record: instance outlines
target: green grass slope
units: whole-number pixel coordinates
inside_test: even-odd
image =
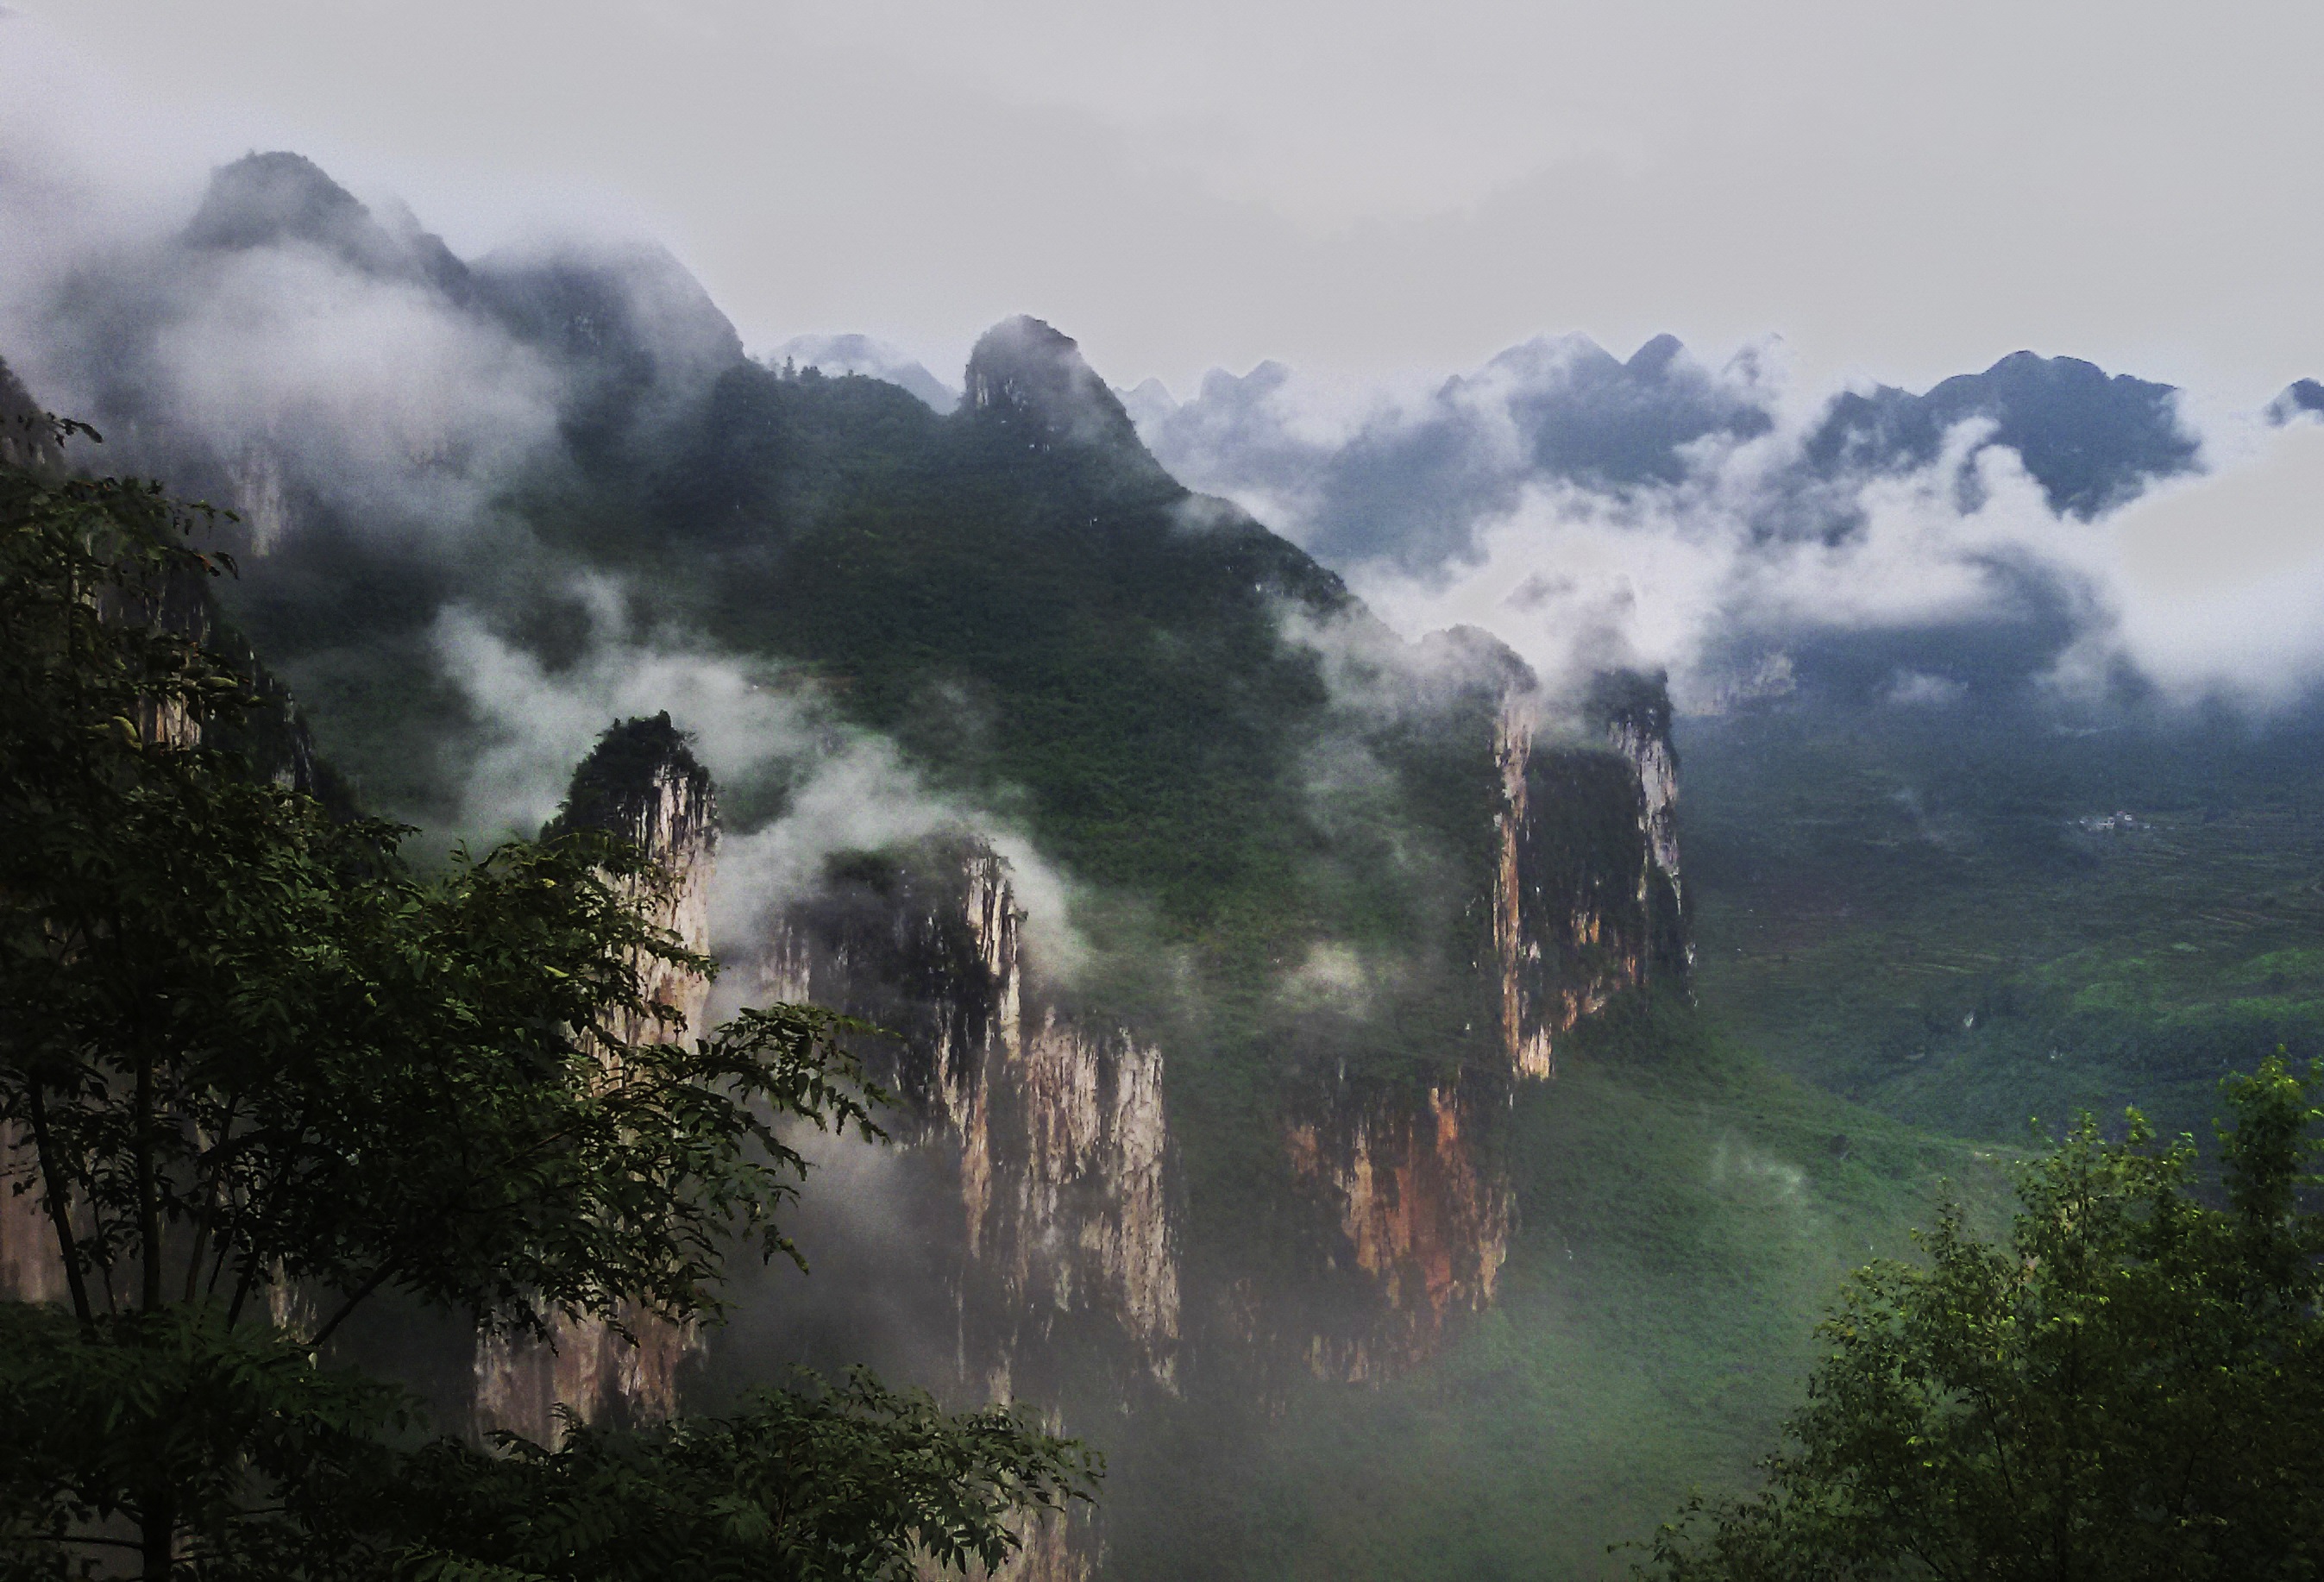
[[[1785,1070],[1895,1116],[1958,1135],[2024,1141],[2029,1117],[2053,1131],[2087,1108],[2110,1122],[2136,1103],[2165,1131],[2208,1138],[2218,1080],[2284,1044],[2297,1055],[2324,1054],[2324,798],[2315,791],[2324,748],[2311,731],[2287,726],[2268,733],[2200,722],[2070,731],[2036,718],[1856,717],[1804,713],[1691,722],[1683,736],[1702,995],[1738,1043]]]

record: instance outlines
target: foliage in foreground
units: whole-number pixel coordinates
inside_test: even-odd
[[[715,1318],[723,1255],[738,1231],[797,1256],[777,1220],[806,1174],[778,1121],[863,1132],[881,1096],[835,1035],[850,1025],[812,1007],[770,1006],[697,1037],[650,989],[659,968],[712,971],[644,911],[661,877],[637,851],[586,833],[510,845],[425,878],[402,864],[398,827],[333,818],[314,799],[260,777],[229,745],[259,701],[253,680],[206,645],[205,580],[225,568],[185,545],[186,514],[151,486],[0,471],[0,1131],[8,1189],[38,1206],[67,1303],[0,1303],[0,1575],[117,1574],[337,1577],[426,1573],[597,1578],[669,1573],[862,1578],[897,1575],[908,1552],[992,1563],[1015,1545],[1013,1517],[1089,1492],[1094,1459],[1010,1412],[954,1417],[862,1376],[837,1389],[763,1393],[734,1418],[624,1433],[574,1428],[560,1447],[416,1445],[412,1405],[397,1389],[316,1360],[352,1312],[386,1290],[490,1328],[547,1335],[555,1318]]]
[[[2310,1203],[2324,1067],[2301,1077],[2279,1056],[2224,1086],[2236,1124],[2221,1129],[2225,1208],[2200,1200],[2191,1141],[2162,1146],[2134,1110],[2126,1139],[2109,1143],[2087,1117],[2050,1156],[2023,1168],[2019,1209],[2006,1244],[1979,1240],[1953,1211],[1923,1238],[1927,1267],[1888,1262],[1864,1268],[1821,1332],[1829,1347],[1759,1497],[1714,1509],[1700,1502],[1658,1534],[1646,1574],[1681,1582],[1806,1582],[1895,1578],[2292,1579],[2324,1575],[2324,1219]]]
[[[568,1420],[555,1449],[502,1433],[490,1450],[456,1439],[417,1440],[408,1397],[353,1370],[318,1368],[305,1343],[264,1325],[227,1326],[214,1310],[187,1306],[102,1321],[94,1338],[60,1309],[0,1303],[0,1577],[63,1577],[139,1544],[119,1522],[165,1485],[174,1501],[173,1568],[208,1578],[570,1578],[576,1582],[643,1582],[669,1576],[832,1579],[905,1576],[918,1556],[954,1567],[999,1565],[1018,1541],[1010,1513],[1057,1507],[1091,1485],[1095,1458],[1002,1407],[949,1416],[922,1393],[892,1392],[861,1372],[839,1385],[757,1391],[732,1415],[613,1430]]]

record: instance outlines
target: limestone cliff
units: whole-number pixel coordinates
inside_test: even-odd
[[[1555,1042],[1622,990],[1658,982],[1683,988],[1692,961],[1682,902],[1675,816],[1676,775],[1667,697],[1659,680],[1619,673],[1600,679],[1588,698],[1581,731],[1548,731],[1530,689],[1507,693],[1494,718],[1493,759],[1499,796],[1493,819],[1489,999],[1497,1020],[1499,1064],[1463,1064],[1457,1078],[1428,1086],[1366,1090],[1342,1082],[1289,1121],[1285,1139],[1296,1178],[1323,1198],[1338,1227],[1338,1246],[1324,1258],[1333,1274],[1352,1267],[1370,1282],[1374,1307],[1337,1310],[1305,1339],[1306,1364],[1319,1375],[1353,1380],[1382,1377],[1431,1354],[1453,1314],[1490,1304],[1517,1207],[1489,1129],[1493,1118],[1508,1108],[1515,1084],[1554,1078]]]
[[[1026,945],[1008,865],[982,842],[964,838],[843,865],[823,895],[784,907],[773,923],[759,977],[760,998],[814,1002],[864,1016],[901,1036],[872,1052],[904,1107],[884,1123],[901,1142],[938,1151],[957,1173],[959,1364],[963,1375],[1004,1401],[1017,1393],[1028,1366],[1041,1373],[1070,1333],[1118,1354],[1123,1371],[1166,1388],[1175,1378],[1181,1336],[1180,1262],[1162,1051],[1114,1024],[1085,1024],[1029,985]]]
[[[630,720],[608,731],[576,773],[564,809],[545,834],[570,829],[604,830],[636,846],[658,869],[658,878],[625,880],[653,921],[697,953],[708,949],[707,898],[719,831],[712,782],[666,714]],[[505,1430],[545,1444],[556,1434],[556,1407],[570,1407],[586,1421],[636,1421],[666,1418],[677,1411],[679,1367],[699,1344],[695,1332],[640,1310],[623,1311],[620,1327],[598,1320],[558,1318],[548,1345],[521,1337],[481,1336],[474,1362],[474,1421],[478,1430]],[[634,1016],[610,1031],[629,1044],[699,1032],[710,985],[699,975],[655,961],[647,976],[647,998],[679,1010],[684,1021],[676,1025]]]
[[[1514,695],[1503,704],[1497,724],[1495,757],[1502,779],[1493,912],[1504,1052],[1517,1076],[1539,1080],[1554,1074],[1554,1041],[1623,989],[1659,982],[1683,988],[1692,961],[1683,910],[1676,823],[1677,773],[1667,694],[1660,679],[1617,672],[1599,679],[1585,704],[1582,740],[1543,739],[1539,713],[1530,699]]]
[[[1414,1082],[1339,1069],[1287,1094],[1280,1117],[1281,1168],[1305,1207],[1280,1210],[1305,1226],[1250,1270],[1206,1254],[1200,1277],[1188,1267],[1166,1057],[1155,1036],[1077,1013],[1035,986],[1008,865],[968,838],[835,863],[820,895],[783,906],[766,938],[757,996],[836,1006],[897,1033],[878,1058],[903,1103],[890,1132],[937,1160],[948,1186],[925,1211],[951,1219],[946,1280],[959,1383],[979,1392],[1054,1400],[1095,1368],[1124,1388],[1176,1388],[1196,1356],[1277,1388],[1287,1369],[1351,1380],[1388,1377],[1434,1353],[1457,1317],[1492,1302],[1518,1210],[1496,1132],[1518,1085],[1554,1075],[1554,1043],[1621,990],[1652,982],[1683,985],[1688,964],[1679,878],[1668,706],[1658,682],[1631,676],[1601,681],[1576,724],[1546,725],[1529,688],[1511,687],[1492,720],[1490,870],[1474,875],[1485,938],[1479,956],[1477,1048],[1447,1049],[1441,1079]]]
[[[1319,1118],[1294,1122],[1286,1139],[1296,1174],[1325,1194],[1335,1209],[1343,1246],[1330,1261],[1336,1273],[1342,1259],[1368,1283],[1377,1301],[1311,1330],[1302,1360],[1315,1375],[1361,1383],[1391,1376],[1433,1352],[1451,1315],[1489,1306],[1506,1257],[1515,1206],[1508,1182],[1481,1130],[1479,1101],[1454,1084],[1428,1088],[1417,1102],[1392,1094],[1362,1105],[1333,1107]]]

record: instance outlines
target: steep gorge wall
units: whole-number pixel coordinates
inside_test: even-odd
[[[1317,1375],[1353,1381],[1388,1376],[1433,1354],[1452,1316],[1490,1305],[1517,1213],[1512,1187],[1490,1134],[1517,1085],[1554,1077],[1556,1042],[1620,992],[1655,982],[1683,988],[1692,962],[1681,890],[1675,813],[1677,781],[1667,699],[1658,681],[1622,675],[1603,679],[1590,699],[1582,737],[1545,739],[1541,716],[1529,694],[1508,695],[1496,714],[1492,759],[1499,782],[1489,894],[1491,1003],[1498,1017],[1498,1062],[1462,1066],[1457,1077],[1416,1090],[1337,1090],[1287,1127],[1286,1141],[1296,1174],[1326,1200],[1342,1242],[1328,1260],[1335,1271],[1342,1259],[1370,1279],[1377,1302],[1370,1313],[1313,1332],[1305,1342],[1307,1365]]]
[[[1135,1030],[1084,1017],[1035,988],[1007,864],[968,839],[840,865],[822,894],[785,907],[771,928],[755,985],[759,997],[836,1006],[898,1033],[879,1057],[904,1107],[890,1131],[945,1159],[958,1251],[949,1276],[960,1381],[994,1394],[1055,1398],[1071,1356],[1109,1358],[1122,1387],[1176,1387],[1190,1356],[1240,1354],[1259,1376],[1281,1377],[1283,1367],[1349,1380],[1388,1377],[1433,1354],[1454,1318],[1492,1302],[1517,1212],[1496,1135],[1518,1084],[1554,1077],[1555,1043],[1620,991],[1655,981],[1683,986],[1688,968],[1674,821],[1676,777],[1660,686],[1628,677],[1594,696],[1583,734],[1545,731],[1527,698],[1513,695],[1500,707],[1492,750],[1498,786],[1490,872],[1476,878],[1488,924],[1479,963],[1498,1024],[1486,1042],[1499,1059],[1454,1061],[1455,1075],[1411,1086],[1349,1076],[1288,1099],[1278,1138],[1284,1169],[1320,1227],[1265,1272],[1228,1277],[1231,1290],[1194,1289],[1165,1053]]]
[[[1063,1348],[1114,1358],[1124,1385],[1172,1386],[1182,1330],[1180,1234],[1160,1050],[1116,1024],[1087,1024],[1029,987],[1022,921],[1006,863],[979,842],[939,841],[905,860],[863,859],[820,895],[786,908],[772,924],[757,984],[761,998],[813,1002],[859,1015],[901,1035],[870,1051],[905,1107],[886,1123],[900,1142],[938,1151],[957,1173],[959,1370],[1000,1400],[1030,1393]]]
[[[695,1330],[633,1308],[620,1314],[620,1327],[597,1319],[558,1317],[548,1343],[510,1334],[479,1336],[473,1367],[473,1423],[477,1430],[503,1430],[547,1444],[558,1432],[556,1408],[566,1405],[588,1422],[633,1422],[668,1418],[678,1409],[680,1367],[700,1344]],[[628,842],[647,857],[657,875],[622,881],[654,922],[696,954],[708,948],[707,896],[714,873],[718,826],[714,788],[666,714],[617,725],[576,771],[565,809],[552,828],[598,829]],[[608,1031],[629,1044],[690,1036],[700,1032],[710,986],[703,975],[653,961],[643,976],[646,999],[677,1008],[683,1020],[670,1024],[633,1013]]]
[[[1493,910],[1504,1049],[1515,1075],[1540,1080],[1554,1074],[1554,1041],[1624,989],[1660,981],[1683,988],[1692,963],[1683,906],[1676,825],[1677,774],[1667,697],[1659,684],[1628,675],[1601,680],[1584,713],[1589,740],[1540,742],[1540,718],[1522,697],[1505,702],[1496,726],[1495,758],[1502,779]]]
[[[951,1182],[953,1223],[933,1233],[952,1250],[944,1259],[954,1330],[954,1387],[995,1401],[1076,1402],[1084,1409],[1176,1393],[1184,1335],[1179,1190],[1165,1100],[1164,1053],[1118,1024],[1084,1022],[1033,987],[1019,909],[1007,863],[979,841],[941,840],[901,857],[863,857],[840,871],[822,895],[786,906],[770,925],[755,997],[840,1008],[901,1035],[865,1051],[902,1105],[881,1120],[896,1142],[934,1156]],[[1102,1546],[1092,1516],[1087,1513],[1034,1520],[1023,1547],[991,1582],[1086,1582]],[[1050,1426],[1072,1431],[1081,1425],[1059,1416]]]

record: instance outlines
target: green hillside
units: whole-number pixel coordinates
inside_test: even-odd
[[[1684,735],[1702,998],[1740,1044],[1812,1081],[1911,1121],[1955,1135],[2023,1142],[2031,1116],[2053,1133],[2085,1108],[2110,1120],[2135,1102],[2164,1129],[2208,1139],[2218,1081],[2282,1044],[2301,1057],[2324,1053],[2324,812],[2314,787],[2324,749],[2310,730],[2167,721],[2067,728],[2031,710],[1985,720],[1805,712],[1689,723]]]

